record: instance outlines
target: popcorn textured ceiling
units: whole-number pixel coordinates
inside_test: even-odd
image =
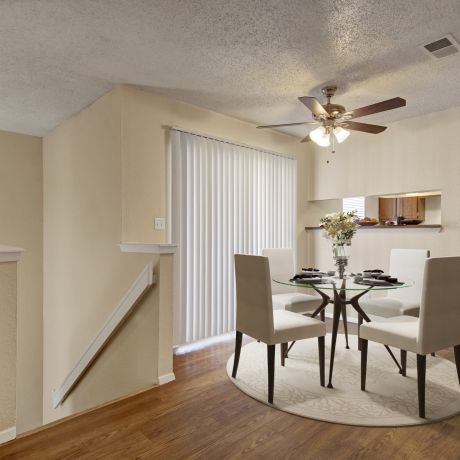
[[[456,0],[311,0],[21,0],[3,0],[0,4],[0,129],[39,135],[46,133],[119,83],[138,85],[176,99],[259,124],[265,124],[311,120],[310,112],[297,100],[298,96],[313,95],[322,100],[320,89],[325,83],[336,83],[339,89],[334,101],[351,109],[399,96],[407,98],[407,107],[361,119],[367,122],[382,123],[433,112],[460,105],[460,53],[438,60],[431,59],[418,46],[437,39],[450,32],[460,40],[460,2]],[[303,137],[307,127],[295,127],[285,131]]]

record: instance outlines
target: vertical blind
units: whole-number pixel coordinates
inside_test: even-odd
[[[171,224],[173,241],[179,243],[177,281],[180,293],[176,302],[174,337],[175,344],[183,344],[225,333],[235,329],[234,253],[260,254],[262,248],[295,247],[296,205],[296,160],[285,156],[277,155],[251,148],[176,130],[171,130]]]
[[[354,197],[344,198],[343,201],[343,211],[346,212],[356,211],[358,217],[360,218],[364,218],[365,216],[365,197],[359,196],[361,197]]]

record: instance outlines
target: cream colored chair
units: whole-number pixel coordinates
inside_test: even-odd
[[[365,323],[360,327],[361,349],[361,389],[365,390],[366,378],[368,340],[410,351],[417,354],[417,368],[419,413],[420,417],[425,418],[425,393],[426,355],[448,347],[454,347],[458,378],[460,383],[460,285],[459,281],[460,267],[460,257],[426,259],[422,288],[420,315],[419,319],[408,315],[394,317],[380,321]]]
[[[421,291],[422,287],[424,265],[425,261],[430,255],[430,251],[425,249],[392,249],[390,256],[389,274],[403,281],[410,281],[414,283],[412,287],[392,290],[387,290],[387,297],[371,298],[362,298],[359,303],[363,310],[368,314],[387,318],[404,315],[418,317],[420,306]]]
[[[274,385],[275,344],[281,344],[281,364],[284,365],[284,357],[288,342],[317,337],[318,341],[320,373],[320,384],[324,387],[324,361],[326,326],[324,322],[289,311],[273,309],[270,272],[268,258],[263,256],[235,254],[235,268],[237,309],[236,314],[236,337],[234,363],[232,377],[236,379],[242,341],[242,335],[245,334],[267,344],[268,382],[268,402],[273,404]]]
[[[284,285],[278,283],[272,282],[272,300],[274,309],[282,309],[299,313],[311,313],[321,305],[322,301],[321,297],[295,291],[294,288]],[[295,274],[293,255],[292,249],[263,249],[261,254],[269,258],[271,277],[288,280]],[[324,310],[320,313],[324,316]]]
[[[385,297],[371,298],[363,298],[359,303],[362,309],[368,314],[387,318],[404,315],[418,317],[419,313],[423,276],[424,266],[426,259],[430,257],[430,251],[426,249],[392,249],[390,255],[389,274],[403,281],[408,281],[414,283],[411,287],[392,290],[388,290]],[[401,372],[404,377],[406,374],[407,350],[401,350]],[[362,325],[363,319],[359,315],[358,320],[358,325]]]

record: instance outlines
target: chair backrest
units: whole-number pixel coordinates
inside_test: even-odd
[[[274,333],[272,296],[269,263],[268,257],[251,255],[235,254],[236,304],[236,329],[241,332],[265,342],[269,342]]]
[[[444,257],[442,258],[434,258],[426,260],[419,321],[419,333],[417,343],[418,354],[426,354],[460,344],[460,257]]]
[[[293,255],[293,249],[283,248],[269,249],[267,248],[262,250],[262,255],[268,257],[270,266],[270,271],[272,278],[278,278],[288,280],[295,274]],[[296,289],[278,283],[272,282],[272,294],[277,294],[291,292]]]
[[[430,256],[430,251],[426,249],[391,249],[390,260],[389,274],[398,278],[403,281],[411,281],[415,284],[412,287],[392,290],[387,291],[389,296],[403,300],[412,300],[420,304],[422,288],[425,262]]]

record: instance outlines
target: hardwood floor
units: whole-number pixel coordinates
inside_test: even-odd
[[[176,381],[118,402],[25,437],[0,447],[0,459],[224,459],[245,457],[251,459],[443,459],[460,459],[460,417],[425,426],[401,428],[363,428],[313,421],[278,411],[256,401],[239,391],[229,380],[225,371],[225,363],[233,351],[233,340],[174,358]],[[453,361],[453,350],[438,353]]]

